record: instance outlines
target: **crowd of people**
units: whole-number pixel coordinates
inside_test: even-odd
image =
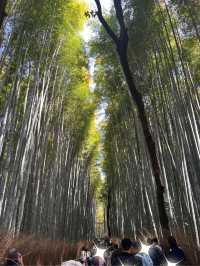
[[[79,259],[80,265],[89,266],[125,266],[123,265],[132,266],[167,266],[171,263],[175,263],[177,265],[184,265],[186,258],[183,250],[179,247],[175,238],[171,236],[168,239],[168,247],[164,250],[158,242],[157,238],[149,239],[147,241],[148,245],[144,245],[139,241],[132,241],[128,238],[123,238],[119,244],[115,238],[110,241],[104,241],[104,243],[99,243],[90,250],[83,248],[81,254],[81,258]],[[100,245],[103,248],[99,248]]]
[[[128,238],[123,238],[120,242],[116,239],[106,239],[99,241],[97,239],[89,249],[84,247],[81,250],[79,259],[64,262],[61,266],[167,266],[172,265],[169,263],[174,263],[174,265],[184,265],[186,258],[183,250],[179,247],[175,238],[172,236],[168,238],[168,248],[166,249],[162,248],[159,244],[157,238],[149,239],[147,240],[148,245],[144,245],[141,241],[133,241]],[[13,248],[8,251],[6,261],[4,266],[24,266],[23,262],[23,258],[20,252]]]

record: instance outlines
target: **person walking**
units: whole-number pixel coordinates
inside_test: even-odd
[[[134,255],[142,260],[142,265],[145,266],[153,266],[153,262],[150,256],[148,256],[150,255],[143,252],[142,251],[142,246],[140,242],[138,241],[133,241],[132,244],[132,251]]]
[[[151,257],[153,264],[153,266],[162,266],[167,264],[167,262],[163,251],[161,247],[158,242],[158,239],[156,238],[152,238],[154,239],[149,239],[148,243],[152,245],[150,246],[149,251],[149,256]]]
[[[113,253],[111,257],[111,265],[114,266],[143,266],[141,258],[136,257],[133,253],[132,255],[132,243],[130,239],[129,238],[125,238],[121,241],[121,245],[120,249],[114,252]]]
[[[184,251],[178,246],[176,239],[172,236],[168,237],[168,239],[169,250],[168,254],[166,254],[167,259],[171,262],[174,263],[179,263],[176,265],[180,265],[185,262],[186,259]]]
[[[119,248],[118,239],[112,239],[111,242],[111,246],[108,248],[106,250],[104,254],[105,262],[106,262],[106,266],[111,266],[111,259],[113,252],[116,252]]]

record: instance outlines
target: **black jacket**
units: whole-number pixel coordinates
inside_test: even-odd
[[[114,266],[123,266],[121,265],[128,266],[142,266],[142,260],[133,255],[128,253],[128,252],[121,251],[117,251],[112,254],[111,261],[111,265]]]

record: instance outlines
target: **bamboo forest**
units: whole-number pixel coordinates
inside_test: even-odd
[[[75,264],[67,262],[61,265],[117,265],[106,260],[101,264],[92,263],[91,260],[80,260],[80,250],[91,250],[93,243],[97,250],[102,247],[102,241],[111,243],[113,238],[121,241],[121,248],[123,251],[123,240],[131,239],[133,248],[135,240],[141,241],[146,248],[150,238],[159,240],[159,248],[167,246],[166,240],[173,236],[185,254],[186,262],[181,264],[180,260],[170,262],[164,250],[165,264],[144,264],[130,264],[122,263],[118,265],[154,266],[169,265],[200,265],[200,0],[195,0],[0,0],[0,260],[1,264],[9,247],[21,251],[24,262],[3,265],[60,265],[65,261],[74,260]],[[131,253],[132,258],[138,256]]]

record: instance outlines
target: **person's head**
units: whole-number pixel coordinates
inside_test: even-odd
[[[177,243],[175,238],[173,236],[169,236],[168,239],[168,243],[170,248],[176,248],[177,247]]]
[[[112,247],[116,248],[117,250],[119,246],[119,242],[118,239],[114,238],[112,240],[111,238],[111,243]]]
[[[156,238],[148,238],[147,241],[148,244],[152,245],[155,244],[153,245],[158,245],[158,239]]]
[[[157,246],[158,242],[158,239],[156,238],[152,238],[151,240],[151,244],[156,244]]]
[[[83,251],[87,252],[89,250],[85,247],[86,246],[82,247],[81,251]]]
[[[14,248],[12,248],[8,250],[7,255],[7,264],[9,264],[13,263],[13,266],[14,264],[19,265],[21,264],[21,260],[22,256],[20,252],[16,249]]]
[[[105,244],[110,245],[110,241],[111,243],[110,238],[109,236],[108,236],[104,236],[104,240]]]
[[[121,249],[128,252],[131,252],[132,243],[130,239],[128,238],[124,238],[123,240],[122,238],[121,245]]]
[[[132,246],[131,250],[133,254],[136,254],[140,252],[142,248],[142,246],[140,242],[138,241],[134,241],[132,242]]]

